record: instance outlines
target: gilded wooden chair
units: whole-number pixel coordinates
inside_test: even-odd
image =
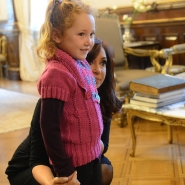
[[[129,85],[130,81],[134,80],[134,79],[146,77],[155,75],[155,73],[141,69],[129,69],[128,62],[124,52],[125,50],[123,47],[123,39],[122,37],[120,24],[118,16],[114,14],[100,14],[96,19],[96,31],[95,36],[105,41],[113,46],[115,54],[115,75],[117,83],[117,85],[116,89],[120,97],[121,96],[125,94],[129,91]],[[132,53],[137,56],[143,57],[144,56],[148,56],[154,60],[155,60],[155,55],[152,53],[156,52],[154,51],[149,52],[148,50],[131,49],[131,50],[136,52]],[[153,63],[158,63],[157,60]]]
[[[115,76],[117,84],[116,85],[116,90],[118,93],[118,97],[126,96],[128,97],[133,94],[129,90],[129,85],[130,81],[134,80],[134,79],[146,77],[155,75],[156,73],[144,70],[138,69],[129,69],[127,58],[125,56],[123,45],[123,41],[121,31],[120,23],[117,15],[109,14],[100,14],[96,19],[96,31],[95,36],[105,41],[113,46],[115,54],[115,71]],[[137,50],[132,49],[132,51],[134,51],[138,54],[135,56],[148,56],[152,58],[155,58],[153,54],[154,51],[150,52],[147,52],[143,50],[141,51],[137,49]],[[127,125],[126,124],[125,119],[126,113],[125,115],[124,109],[121,115],[121,126]],[[157,59],[156,62],[157,64]]]

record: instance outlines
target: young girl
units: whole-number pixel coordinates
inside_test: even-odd
[[[77,169],[77,177],[81,185],[99,185],[101,180],[101,165],[99,160],[103,145],[101,140],[101,136],[103,128],[102,119],[99,103],[100,99],[97,92],[95,79],[92,73],[89,65],[85,59],[88,53],[92,48],[94,44],[95,21],[93,14],[93,9],[79,0],[65,0],[50,2],[46,14],[45,22],[41,28],[41,35],[40,44],[38,48],[38,56],[46,58],[46,67],[38,82],[38,88],[41,98],[41,107],[40,124],[45,147],[57,177],[68,176],[72,175]]]
[[[20,145],[16,150],[6,170],[10,184],[13,185],[21,184],[30,185],[38,185],[35,179],[41,184],[45,184],[52,185],[60,183],[72,185],[78,185],[78,182],[75,181],[75,176],[69,181],[62,178],[58,179],[54,178],[55,174],[51,165],[50,167],[48,160],[48,157],[45,150],[42,138],[39,124],[41,101],[39,100],[35,109],[32,120],[31,125],[30,132],[28,136]],[[103,153],[101,157],[102,177],[101,185],[110,185],[113,175],[113,169],[111,163],[104,155],[108,149],[110,126],[112,114],[120,110],[122,104],[117,98],[114,91],[115,85],[113,65],[113,59],[114,55],[113,50],[110,45],[103,43],[101,40],[95,39],[95,43],[92,49],[87,56],[87,60],[91,67],[93,73],[96,78],[96,86],[100,95],[100,104],[103,116],[103,120],[104,128],[103,133],[101,139],[104,145],[104,149]]]

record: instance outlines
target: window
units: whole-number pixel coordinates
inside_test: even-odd
[[[31,22],[30,24],[31,30],[36,31],[36,32],[40,30],[40,28],[44,21],[46,9],[48,4],[49,0],[31,0],[30,3],[31,8],[30,11]]]

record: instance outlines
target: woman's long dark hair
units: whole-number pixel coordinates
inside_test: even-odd
[[[107,121],[111,119],[113,114],[121,110],[122,103],[117,97],[115,93],[115,86],[116,84],[114,76],[114,51],[112,46],[98,39],[95,39],[95,43],[92,49],[88,54],[86,60],[90,63],[97,57],[102,47],[104,48],[106,55],[107,59],[106,70],[106,76],[104,81],[102,85],[98,88],[98,92],[100,97],[100,105],[102,113],[103,119],[105,121]]]

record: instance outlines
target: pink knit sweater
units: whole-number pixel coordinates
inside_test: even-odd
[[[57,50],[57,60],[52,60],[48,61],[45,69],[39,80],[38,84],[38,88],[41,98],[55,98],[61,100],[65,102],[60,125],[62,141],[63,141],[65,150],[68,155],[72,160],[72,163],[75,167],[83,165],[99,157],[101,151],[101,147],[100,140],[103,128],[102,117],[99,104],[96,98],[93,97],[98,96],[96,87],[91,83],[89,84],[88,80],[92,78],[93,75],[91,71],[83,67],[83,72],[80,66],[77,61],[76,61],[67,54],[61,50]],[[81,66],[89,66],[89,64],[85,61],[81,61]]]

